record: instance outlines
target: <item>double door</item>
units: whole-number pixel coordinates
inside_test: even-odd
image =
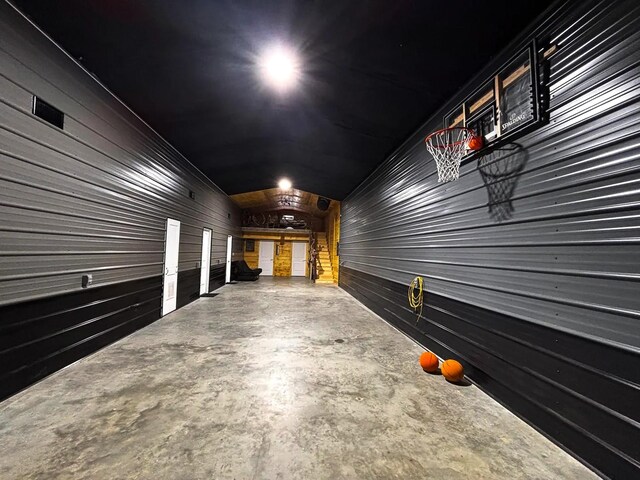
[[[262,269],[262,276],[297,276],[302,277],[306,276],[306,267],[308,247],[308,242],[299,242],[293,241],[277,242],[269,240],[261,240],[259,244],[259,256],[258,267]]]

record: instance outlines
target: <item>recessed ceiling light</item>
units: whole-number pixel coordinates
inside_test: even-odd
[[[286,178],[282,178],[278,183],[278,187],[283,190],[288,190],[292,188],[292,184],[290,180]]]
[[[296,55],[292,50],[280,45],[276,45],[263,52],[258,63],[263,80],[272,87],[278,91],[283,92],[295,86],[300,76],[299,61]]]

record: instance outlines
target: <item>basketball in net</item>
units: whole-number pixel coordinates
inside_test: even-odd
[[[425,138],[425,144],[427,149],[431,154],[436,162],[438,174],[438,181],[442,183],[452,181],[459,178],[460,163],[463,157],[467,154],[469,150],[480,150],[483,146],[482,137],[476,135],[473,130],[463,127],[451,127],[435,131]]]

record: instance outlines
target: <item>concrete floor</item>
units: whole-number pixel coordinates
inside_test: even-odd
[[[416,362],[421,349],[336,287],[310,284],[305,280],[261,278],[258,282],[224,286],[217,297],[201,299],[117,343],[57,373],[0,405],[0,479],[116,479],[510,479],[591,479],[595,475],[476,388],[451,385],[440,376],[423,373]]]

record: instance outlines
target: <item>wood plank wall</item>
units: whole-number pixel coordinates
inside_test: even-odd
[[[273,275],[286,277],[291,276],[292,260],[292,241],[309,242],[309,237],[307,233],[301,233],[289,232],[285,233],[279,232],[244,232],[243,236],[244,244],[243,248],[244,252],[244,259],[250,268],[258,268],[259,262],[260,240],[269,240],[274,241],[276,250],[280,254],[274,255],[274,270]],[[255,245],[254,252],[248,252],[246,249],[246,239],[255,240]]]
[[[247,251],[247,242],[243,240],[244,255],[244,259],[249,267],[254,269],[258,267],[259,262],[260,240],[254,240],[254,251]]]
[[[292,258],[292,241],[280,241],[275,244],[274,269],[274,276],[287,277],[291,276]]]

